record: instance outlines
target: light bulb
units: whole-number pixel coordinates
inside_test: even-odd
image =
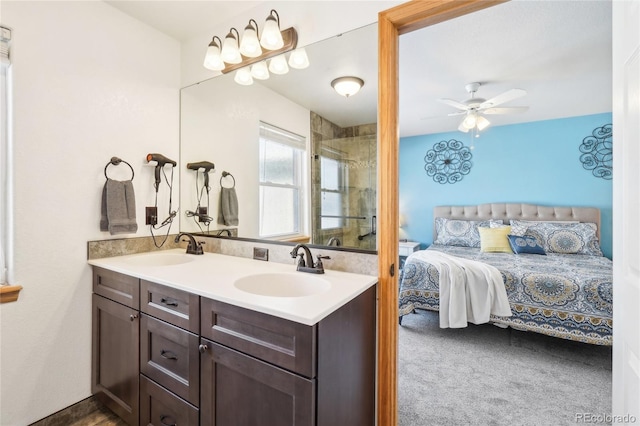
[[[473,129],[476,125],[476,117],[475,113],[471,113],[466,116],[463,122],[463,126],[468,129]]]
[[[265,80],[269,78],[269,71],[267,66],[266,61],[261,61],[251,66],[251,73],[252,77],[257,79],[260,80]]]
[[[237,70],[235,75],[234,77],[234,81],[239,84],[242,85],[248,86],[253,84],[253,79],[250,71],[248,68],[244,67]]]
[[[262,34],[260,41],[261,46],[269,50],[274,50],[282,48],[284,46],[284,42],[280,31],[279,24],[279,16],[275,10],[271,10],[270,14],[266,19]]]
[[[232,32],[236,28],[232,28],[229,32],[225,38],[222,48],[221,53],[222,60],[226,63],[231,64],[237,64],[243,61],[239,51],[237,38],[235,36]]]
[[[275,74],[281,75],[286,74],[289,70],[287,62],[283,55],[279,55],[271,59],[269,65],[269,71]]]
[[[306,52],[305,48],[298,48],[291,52],[288,63],[291,68],[298,69],[306,69],[309,65],[309,61]]]
[[[263,53],[257,36],[257,25],[252,18],[247,26],[246,26],[242,36],[239,49],[240,53],[246,57],[254,58],[259,56]],[[252,21],[255,25],[255,28],[252,24]]]

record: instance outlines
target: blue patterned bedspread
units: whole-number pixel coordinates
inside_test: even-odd
[[[514,328],[592,344],[612,345],[612,262],[607,257],[570,254],[549,254],[545,255],[494,253],[482,253],[479,248],[433,245],[427,250],[437,250],[451,255],[483,262],[494,266],[501,272],[512,311],[513,317],[492,317],[493,322],[510,326]],[[416,308],[439,310],[439,275],[436,267],[413,256],[409,256],[405,262],[400,283],[399,304],[400,317],[410,313]]]

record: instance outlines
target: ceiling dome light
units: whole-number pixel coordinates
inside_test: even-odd
[[[364,82],[362,79],[355,77],[341,77],[334,79],[331,83],[331,85],[337,93],[348,98],[358,92],[364,84]]]
[[[249,24],[245,27],[240,44],[239,50],[241,54],[246,57],[253,58],[260,56],[262,53],[262,51],[258,37],[258,27],[256,21],[250,18]]]
[[[238,42],[239,34],[235,28],[231,28],[229,32],[226,37],[222,47],[221,56],[224,62],[230,64],[237,64],[242,62],[242,58],[238,46]],[[235,30],[236,35],[232,34]]]
[[[289,69],[287,62],[284,55],[280,55],[271,59],[269,65],[269,71],[275,74],[282,75],[288,73]]]
[[[220,51],[220,44],[222,44],[220,40],[217,36],[214,36],[207,49],[204,61],[204,67],[213,71],[222,71],[225,67],[224,61],[222,59]],[[216,43],[216,39],[218,39],[218,43]]]
[[[282,48],[284,45],[284,41],[280,30],[279,21],[279,15],[275,10],[271,10],[270,15],[266,19],[262,34],[260,41],[261,46],[269,50],[276,50]]]
[[[291,68],[298,69],[306,69],[309,65],[309,60],[305,48],[298,48],[291,52],[288,63]]]

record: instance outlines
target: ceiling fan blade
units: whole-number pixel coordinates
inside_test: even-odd
[[[457,116],[467,114],[467,111],[458,111],[460,112],[455,112],[447,114],[447,116]]]
[[[501,104],[521,97],[526,95],[526,91],[522,89],[511,89],[486,101],[481,104],[479,108],[481,109],[494,107]]]
[[[528,105],[523,107],[508,107],[492,108],[488,108],[480,111],[484,114],[505,114],[522,113],[528,110],[529,109]]]
[[[459,109],[466,111],[469,109],[467,105],[464,104],[454,100],[445,98],[440,98],[439,101],[446,104]]]

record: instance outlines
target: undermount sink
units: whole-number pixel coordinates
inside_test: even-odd
[[[152,253],[128,258],[126,262],[132,265],[141,266],[167,266],[183,264],[194,260],[193,255],[189,255],[182,253]]]
[[[264,273],[245,276],[235,281],[234,286],[239,290],[257,295],[273,297],[302,297],[309,296],[324,292],[330,289],[331,285],[329,281],[319,277],[302,273]]]

